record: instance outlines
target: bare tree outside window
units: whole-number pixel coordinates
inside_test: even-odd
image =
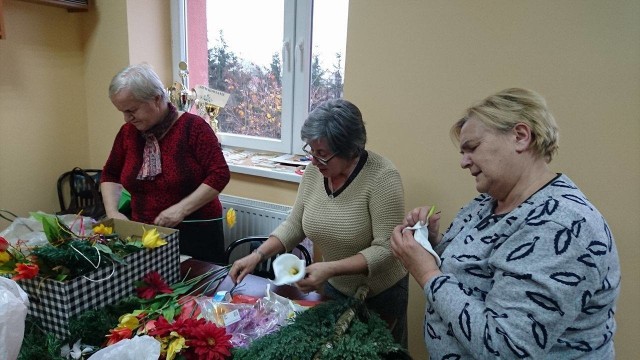
[[[186,3],[187,55],[190,68],[189,80],[192,85],[202,84],[231,94],[228,101],[217,117],[220,141],[225,145],[289,153],[300,152],[299,129],[309,110],[325,100],[343,96],[348,0],[191,0]]]
[[[209,49],[209,86],[232,94],[227,105],[218,117],[221,132],[272,138],[281,138],[280,128],[282,105],[282,86],[281,82],[282,66],[279,53],[274,53],[269,67],[259,65],[244,59],[233,52],[225,40],[223,30],[213,48]],[[334,65],[330,68],[323,68],[320,63],[319,55],[314,54],[311,66],[310,110],[318,104],[329,99],[342,97],[343,93],[342,54],[336,52]]]

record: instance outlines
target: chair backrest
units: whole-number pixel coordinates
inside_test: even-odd
[[[260,246],[260,244],[267,240],[268,236],[250,236],[233,241],[227,248],[225,252],[225,258],[226,264],[230,264],[231,258],[239,258],[248,255]],[[276,256],[274,256],[257,265],[253,273],[254,274],[265,278],[274,279],[275,277],[272,266],[272,263]],[[290,252],[305,260],[307,266],[311,264],[312,262],[311,256],[307,248],[301,244],[299,244]]]
[[[72,170],[64,173],[58,178],[57,185],[57,190],[60,207],[60,211],[56,214],[76,214],[82,211],[81,215],[99,219],[105,215],[105,211],[99,186],[100,180],[101,170],[97,169],[84,169],[77,167]]]

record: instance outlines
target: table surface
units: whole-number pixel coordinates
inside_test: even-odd
[[[242,282],[235,287],[232,294],[238,294],[256,297],[265,297],[267,285],[270,284],[271,291],[279,295],[295,301],[306,302],[317,302],[326,300],[327,299],[317,292],[303,293],[297,287],[288,285],[276,286],[268,279],[250,274],[245,277]],[[206,273],[212,270],[220,269],[221,266],[191,258],[181,262],[181,274],[183,278],[189,279]],[[230,291],[234,286],[233,280],[227,276],[218,286],[217,291]],[[207,281],[206,277],[202,282]]]

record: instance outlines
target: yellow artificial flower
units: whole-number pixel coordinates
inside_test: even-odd
[[[125,327],[134,330],[138,328],[140,324],[138,318],[132,314],[125,314],[119,317],[119,323],[118,327],[125,328]]]
[[[142,240],[143,246],[150,249],[159,247],[167,244],[167,241],[163,240],[155,227],[149,230],[145,229],[143,225],[143,231]]]
[[[174,331],[173,330],[170,334],[174,339],[170,341],[167,351],[166,358],[168,360],[172,360],[175,358],[176,354],[180,352],[185,346],[185,338],[181,336],[176,332]]]
[[[108,227],[101,223],[93,228],[93,231],[95,234],[110,235],[113,233],[113,229],[112,227]]]
[[[236,212],[233,208],[229,208],[226,214],[226,220],[229,228],[231,228],[235,225],[236,221]]]
[[[6,263],[7,262],[11,259],[11,255],[6,251],[0,251],[0,264]]]

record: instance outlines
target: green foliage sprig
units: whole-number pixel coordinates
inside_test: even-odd
[[[386,322],[373,312],[369,313],[359,300],[351,298],[344,301],[330,301],[319,304],[308,310],[297,314],[294,322],[278,331],[254,341],[248,349],[239,348],[232,350],[234,360],[249,360],[312,359],[318,352],[321,359],[337,360],[409,359],[408,355],[399,345],[395,343],[391,334],[387,328]],[[335,326],[341,316],[350,309],[356,309],[356,315],[353,319],[343,335],[335,337]]]
[[[55,335],[44,332],[38,325],[39,324],[37,320],[31,317],[27,317],[27,321],[25,323],[25,332],[20,352],[17,359],[20,360],[66,360],[61,355],[61,348],[63,345],[63,341],[55,337]]]

